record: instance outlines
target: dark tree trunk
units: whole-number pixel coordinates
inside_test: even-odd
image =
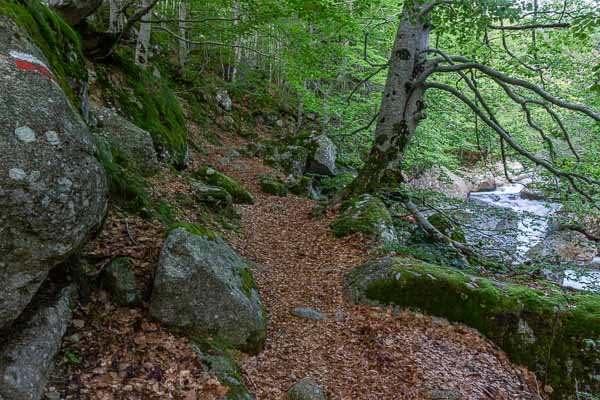
[[[405,4],[390,60],[387,80],[377,120],[374,143],[365,166],[350,187],[350,194],[356,194],[376,191],[384,187],[393,186],[402,181],[402,164],[405,151],[413,136],[419,121],[424,118],[424,91],[422,87],[413,83],[421,77],[427,59],[424,50],[428,50],[430,25],[427,18],[419,16],[423,8],[411,0]]]

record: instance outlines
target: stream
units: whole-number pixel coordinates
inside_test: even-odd
[[[505,186],[499,187],[492,191],[474,192],[469,195],[469,200],[473,203],[489,207],[509,209],[518,213],[519,217],[515,227],[516,231],[515,256],[516,264],[528,260],[527,252],[533,247],[545,239],[549,230],[549,216],[561,208],[561,204],[548,202],[541,200],[532,200],[521,197],[521,193],[525,187],[522,183],[514,183]],[[568,269],[561,273],[558,283],[565,287],[580,290],[589,290],[600,291],[600,270],[590,270],[583,272],[579,270]],[[600,256],[592,264],[600,266]]]

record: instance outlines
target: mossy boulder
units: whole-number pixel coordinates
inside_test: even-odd
[[[309,176],[292,176],[288,178],[288,185],[290,192],[296,195],[306,197],[313,199],[318,199],[319,195],[314,188],[313,183],[313,178]]]
[[[114,55],[113,64],[101,65],[96,65],[96,76],[95,85],[102,90],[102,97],[105,103],[114,107],[136,125],[150,133],[159,159],[168,163],[182,170],[187,164],[189,155],[188,151],[186,119],[179,101],[165,79],[155,75],[149,70],[144,70],[134,64],[134,55],[124,50]]]
[[[133,263],[130,257],[118,257],[110,262],[103,270],[101,275],[103,288],[107,290],[111,295],[112,299],[118,304],[124,306],[135,306],[142,300],[141,292],[137,289],[136,280],[133,268]]]
[[[330,226],[335,236],[340,237],[353,233],[362,233],[371,236],[379,242],[383,244],[393,244],[398,240],[391,216],[386,206],[379,198],[366,194],[344,201],[342,205],[340,215],[332,222]]]
[[[193,339],[201,340],[211,337],[218,337],[224,340],[233,348],[253,354],[260,352],[264,346],[266,338],[266,318],[258,291],[248,265],[221,237],[211,237],[205,234],[200,235],[190,232],[190,225],[170,231],[161,253],[154,283],[150,311],[153,317],[170,327],[174,328]]]
[[[260,176],[259,179],[261,190],[265,193],[271,194],[276,196],[285,197],[288,195],[288,189],[287,185],[284,181],[277,177],[273,176]]]
[[[150,133],[138,127],[112,110],[104,107],[93,105],[91,109],[93,116],[94,123],[91,130],[94,140],[106,142],[100,146],[109,146],[112,155],[120,165],[135,173],[144,176],[152,175],[158,171],[159,167],[157,156]]]
[[[255,398],[246,385],[240,367],[236,361],[236,351],[229,348],[227,343],[218,339],[213,338],[205,340],[190,343],[192,349],[198,356],[207,373],[217,378],[222,386],[226,386],[229,390],[220,400],[254,400]]]
[[[235,203],[248,204],[254,204],[254,199],[250,192],[241,184],[224,174],[217,171],[211,167],[207,166],[203,166],[193,173],[194,178],[202,180],[211,185],[223,188],[232,196]]]
[[[352,302],[376,305],[394,305],[410,308],[418,308],[424,312],[468,325],[477,329],[501,347],[515,363],[526,365],[554,389],[553,398],[568,398],[576,392],[576,386],[581,391],[596,393],[600,392],[600,352],[592,344],[600,338],[600,296],[588,293],[564,293],[551,285],[544,290],[533,289],[522,284],[493,280],[467,274],[451,268],[440,267],[407,258],[386,258],[357,267],[345,279],[345,293]]]
[[[190,186],[197,201],[204,204],[213,209],[226,209],[232,207],[233,203],[233,197],[228,191],[221,187],[208,185],[200,181],[192,180]]]

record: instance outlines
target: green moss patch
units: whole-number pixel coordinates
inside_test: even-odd
[[[340,237],[353,233],[362,233],[373,236],[376,236],[385,241],[388,241],[386,237],[381,237],[388,233],[393,236],[393,227],[391,215],[383,202],[378,198],[368,195],[363,195],[346,200],[342,205],[340,215],[332,222],[330,226],[335,236]]]
[[[179,169],[185,166],[187,157],[187,130],[185,116],[178,100],[166,81],[156,77],[149,71],[139,68],[133,61],[134,57],[124,50],[115,56],[115,64],[97,68],[97,82],[103,89],[103,95],[107,103],[117,105],[121,110],[135,125],[150,132],[159,157],[165,160]],[[124,76],[120,81],[111,80],[110,75],[119,72]]]
[[[59,84],[75,108],[81,111],[81,104],[78,91],[82,89],[82,83],[87,81],[87,73],[82,52],[80,39],[75,31],[59,16],[38,0],[0,0],[0,14],[7,16],[23,29],[28,32],[36,46],[41,50],[48,61],[52,70]]]
[[[427,313],[465,324],[477,329],[503,349],[515,363],[526,365],[554,389],[553,398],[575,394],[576,381],[580,390],[595,393],[600,392],[600,352],[586,345],[586,340],[600,338],[600,296],[586,293],[575,293],[565,294],[555,287],[542,291],[520,284],[496,281],[471,275],[449,268],[440,267],[407,258],[396,258],[377,261],[358,267],[346,277],[346,293],[354,302],[397,305],[403,307],[417,308]]]
[[[261,190],[265,193],[271,194],[276,196],[285,197],[288,195],[288,188],[285,182],[277,177],[271,176],[260,176],[259,181],[261,188]]]
[[[223,188],[233,197],[234,202],[245,204],[254,204],[254,199],[250,192],[242,185],[233,179],[223,174],[208,166],[204,166],[192,174],[194,178],[202,180],[211,185]]]
[[[195,235],[206,238],[210,240],[215,240],[217,237],[217,235],[209,229],[194,223],[178,221],[170,225],[167,230],[167,235],[171,233],[174,229],[183,228],[188,232]]]

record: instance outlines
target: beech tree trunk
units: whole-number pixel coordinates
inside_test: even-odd
[[[186,39],[186,27],[187,13],[186,4],[185,0],[181,0],[179,4],[179,35],[182,39],[179,40],[178,57],[180,66],[183,67],[187,61],[188,51],[188,42],[184,39]]]
[[[136,45],[136,49],[135,60],[136,64],[145,69],[147,68],[150,51],[150,43],[152,24],[151,25],[152,12],[148,12],[141,18],[140,22],[141,22],[138,36]],[[151,6],[151,0],[142,0],[142,9]]]
[[[242,55],[242,39],[241,34],[236,32],[236,39],[234,43],[234,59],[232,64],[230,78],[232,83],[236,80],[238,66],[241,61]],[[233,23],[235,29],[239,24],[241,16],[241,6],[239,1],[234,1],[233,6]]]
[[[415,1],[410,1],[405,4],[391,55],[388,74],[384,92],[377,119],[373,146],[366,164],[350,187],[350,195],[376,191],[384,187],[395,187],[402,179],[402,167],[405,151],[415,133],[418,124],[424,117],[424,88],[413,83],[423,74],[427,54],[423,51],[429,48],[429,32],[430,28],[428,19],[419,15],[422,9]]]
[[[125,21],[124,15],[120,12],[123,5],[123,0],[109,0],[109,32],[116,33],[120,32],[123,28]]]

